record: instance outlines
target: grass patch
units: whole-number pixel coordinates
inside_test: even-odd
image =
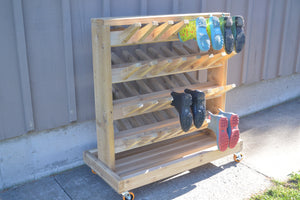
[[[289,178],[287,182],[282,182],[274,180],[273,179],[274,186],[267,190],[262,194],[256,195],[251,198],[251,200],[296,200],[300,200],[300,174],[298,173],[292,173]]]

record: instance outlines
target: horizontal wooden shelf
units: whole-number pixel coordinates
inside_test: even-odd
[[[110,26],[112,26],[110,38],[112,47],[130,45],[151,43],[158,42],[175,41],[179,40],[176,34],[189,23],[189,20],[194,20],[199,17],[203,17],[207,18],[211,16],[211,15],[215,16],[220,17],[224,15],[229,17],[229,13],[217,13],[201,13],[189,14],[175,15],[153,16],[130,17],[124,18],[96,18],[92,19],[92,23]],[[115,26],[117,26],[116,28],[112,28]]]
[[[172,106],[170,105],[173,99],[170,94],[172,91],[179,92],[183,92],[187,88],[194,90],[199,90],[204,92],[207,100],[217,97],[234,88],[235,84],[228,85],[224,86],[219,86],[210,81],[206,83],[202,83],[194,84],[182,87],[174,88],[157,92],[153,92],[148,94],[134,96],[132,97],[115,100],[113,102],[113,116],[114,120],[125,118],[151,112],[171,108]]]
[[[176,118],[165,120],[151,124],[143,126],[122,131],[115,134],[115,152],[117,153],[125,151],[154,143],[183,135],[207,128],[207,122],[204,122],[202,126],[198,129],[193,125],[188,132],[184,132],[181,127],[177,116]]]
[[[214,137],[206,134],[195,134],[175,140],[166,142],[162,144],[158,143],[148,146],[137,151],[126,152],[119,154],[116,158],[116,167],[114,172],[110,169],[97,158],[97,150],[92,150],[84,152],[84,161],[101,177],[112,187],[119,193],[127,191],[180,173],[194,168],[210,162],[228,155],[233,154],[242,150],[243,142],[240,140],[236,146],[232,149],[228,149],[223,152],[217,151],[216,141]]]
[[[179,55],[175,55],[171,57],[167,57],[156,59],[152,59],[145,54],[143,55],[149,59],[143,61],[139,61],[132,63],[120,64],[112,66],[112,83],[117,83],[143,79],[181,73],[194,71],[208,69],[212,68],[221,67],[224,61],[235,55],[235,53],[228,55],[224,52],[220,52],[216,54],[206,54],[202,55],[198,54]],[[141,54],[143,52],[137,51]]]

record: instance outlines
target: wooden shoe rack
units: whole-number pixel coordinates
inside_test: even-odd
[[[97,149],[86,151],[83,156],[86,164],[101,177],[116,191],[120,193],[172,176],[242,150],[242,141],[240,140],[235,148],[221,152],[217,150],[215,135],[207,127],[206,121],[199,130],[194,126],[187,132],[182,132],[176,111],[170,104],[172,100],[171,91],[183,92],[184,88],[203,90],[206,94],[206,108],[216,114],[218,108],[225,109],[225,93],[236,85],[226,85],[227,73],[227,60],[235,54],[228,55],[223,50],[203,53],[189,44],[177,42],[174,46],[171,41],[178,41],[177,33],[192,19],[201,16],[206,18],[212,15],[219,17],[223,14],[228,17],[230,13],[200,13],[198,14],[168,15],[121,18],[102,18],[92,19],[92,34],[95,102],[97,137]],[[207,71],[207,82],[199,82],[196,75],[199,70]],[[147,43],[161,43],[158,47],[152,46]],[[123,48],[130,45],[130,48]]]

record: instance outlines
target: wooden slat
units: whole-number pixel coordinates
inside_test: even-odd
[[[174,25],[165,32],[161,37],[162,40],[168,40],[172,38],[172,36],[176,35],[176,34],[188,24],[189,24],[189,20],[185,20],[181,21]],[[178,37],[174,37],[178,40],[179,40]]]
[[[199,133],[196,134],[189,137],[186,137],[180,140],[180,144],[178,141],[162,146],[163,147],[153,149],[149,151],[136,154],[117,160],[116,165],[117,166],[116,170],[120,176],[125,176],[135,172],[149,168],[180,158],[185,155],[196,152],[213,146],[217,143],[209,137],[203,133]],[[151,163],[147,161],[151,159]]]
[[[212,81],[216,83],[220,86],[225,86],[227,82],[227,61],[223,61],[222,65],[221,67],[208,69],[207,74],[207,81]],[[223,110],[225,110],[226,95],[224,93],[217,98],[212,99],[207,102],[207,107],[209,107],[211,112],[216,113],[217,113],[219,108]]]
[[[173,48],[178,55],[189,55],[190,53],[184,48],[183,47],[183,46],[178,45],[174,45]]]
[[[112,18],[92,19],[92,21],[101,21],[105,24],[110,24],[111,26],[130,25],[126,30],[112,31],[111,34],[111,46],[119,46],[139,44],[168,41],[178,41],[177,33],[189,23],[189,19],[193,20],[200,16],[207,16],[209,15],[200,13],[198,14],[194,14],[190,15],[188,14],[177,16],[173,15],[157,16],[152,16],[153,18],[149,18],[150,16],[141,17],[123,18]],[[136,33],[139,29],[141,24],[150,24],[154,21],[159,23],[163,23],[164,26],[161,25],[162,27],[153,33],[153,31],[144,41],[144,37],[141,41],[136,41],[136,39],[130,40]],[[211,13],[216,16],[221,17],[220,13]],[[224,12],[225,16],[229,16],[229,14]],[[177,22],[176,24],[172,25],[173,22]],[[142,31],[149,33],[148,31]]]
[[[148,50],[149,54],[153,56],[152,57],[163,59],[155,69],[152,70],[151,74],[153,75],[157,75],[163,71],[171,65],[173,61],[172,59],[164,59],[165,57],[162,55],[156,50],[152,47],[149,47]]]
[[[215,145],[215,139],[212,137],[207,136],[207,137],[198,136],[198,139],[194,136],[190,136],[190,138],[182,139],[156,147],[146,151],[138,151],[134,154],[129,154],[128,157],[123,157],[117,160],[118,166],[124,166],[125,163],[129,164],[132,163],[131,165],[127,165],[129,173],[124,173],[124,176],[118,176],[119,171],[113,172],[97,159],[96,150],[91,150],[84,153],[84,161],[89,166],[115,190],[116,192],[121,193],[146,185],[197,167],[218,159],[241,151],[243,147],[243,142],[240,140],[236,146],[232,149],[229,148],[223,152],[218,151]],[[194,145],[194,149],[186,146],[186,145],[191,137],[194,141],[198,141],[198,145]],[[144,158],[144,165],[135,167],[134,163],[139,162],[140,158]],[[158,161],[156,165],[151,164],[152,160],[151,157]],[[164,157],[167,162],[160,162]],[[180,157],[178,156],[178,152],[183,152]],[[174,159],[169,159],[174,156]],[[145,168],[146,165],[150,167]]]
[[[221,66],[221,60],[223,63],[224,59],[234,55],[228,55],[224,52],[218,53],[214,55],[210,55],[190,54],[183,57],[177,55],[165,47],[161,47],[162,51],[167,55],[172,55],[172,57],[164,58],[162,57],[156,60],[154,60],[141,50],[137,48],[136,53],[143,61],[139,61],[127,51],[122,51],[123,55],[126,60],[131,61],[135,60],[137,63],[125,64],[113,65],[112,74],[112,82],[116,83],[133,80],[139,80],[143,78],[148,78],[167,75],[180,73],[194,71],[204,69],[212,68]]]
[[[168,48],[165,46],[161,46],[163,47],[160,47],[162,51],[166,54],[166,56],[170,57],[177,56],[177,54],[173,52]]]
[[[134,116],[150,112],[158,111],[159,110],[171,108],[172,106],[170,105],[173,99],[170,94],[173,91],[179,92],[183,92],[187,85],[186,83],[182,82],[183,87],[179,87],[171,89],[166,90],[162,90],[158,92],[154,92],[147,94],[135,96],[123,99],[115,100],[113,104],[114,114],[114,120],[121,119],[127,117]],[[207,100],[215,98],[234,88],[235,88],[235,84],[228,85],[222,86],[213,85],[211,82],[206,84],[198,84],[188,85],[188,88],[193,90],[197,89],[203,91],[206,95]],[[175,80],[178,82],[180,79]]]
[[[169,21],[164,23],[158,27],[154,29],[154,31],[147,37],[146,41],[156,41],[171,27],[174,23],[175,22],[171,20]]]
[[[121,181],[121,179],[118,174],[117,174],[109,168],[102,162],[98,159],[97,155],[92,154],[96,151],[90,150],[92,151],[85,151],[83,154],[83,159],[86,164],[92,169],[103,179],[116,191],[118,192],[120,190],[119,185],[119,184]]]
[[[116,100],[115,99],[113,103],[114,113],[114,120],[124,118],[124,114],[126,117],[131,116],[138,113],[132,113],[128,116],[128,107],[132,107],[133,106],[136,108],[139,103],[144,104],[143,102],[157,100],[160,102],[165,102],[166,99],[168,103],[169,102],[173,100],[171,99],[170,98],[170,94],[172,91],[179,92],[183,92],[185,88],[185,87],[186,86],[182,87],[175,88],[171,90],[165,90],[157,92],[153,92],[148,94],[140,95],[122,99]],[[197,89],[201,90],[206,91],[210,90],[216,86],[212,83],[214,82],[208,82],[210,83],[200,84],[190,85],[189,88],[192,89]],[[166,108],[170,108],[171,106],[166,104]],[[154,110],[153,108],[152,111]]]
[[[111,56],[112,64],[121,64],[125,62],[117,55],[113,52],[111,52]]]
[[[120,43],[125,43],[140,29],[141,25],[141,23],[137,23],[130,25],[128,28],[121,32],[120,36],[119,34],[119,40],[122,42]]]
[[[187,134],[193,132],[197,130],[202,130],[207,128],[207,122],[204,123],[200,129],[196,129],[193,125],[188,132],[184,132],[181,128],[177,117],[173,119],[161,121],[156,123],[119,132],[115,137],[115,152],[117,153],[131,149],[147,145],[156,142]]]
[[[185,43],[183,43],[183,47],[191,54],[197,53],[198,52],[194,49],[196,48],[194,48],[189,45]]]
[[[231,58],[232,57],[236,55],[237,54],[234,50],[232,53],[228,55],[228,54],[222,57],[222,58],[215,62],[217,64],[221,64],[225,62]]]
[[[222,152],[218,151],[216,146],[212,147],[208,149],[201,150],[192,154],[187,155],[175,160],[158,165],[142,170],[136,172],[122,177],[123,181],[119,184],[121,185],[119,192],[127,191],[157,181],[177,174],[194,168],[208,163],[228,155],[230,155],[241,151],[243,146],[243,142],[239,141],[237,145],[232,149],[228,148],[226,151]],[[210,143],[213,143],[214,139],[211,139]],[[207,141],[206,144],[210,144]]]
[[[138,30],[131,38],[128,42],[129,43],[134,43],[141,42],[151,33],[152,33],[153,30],[158,26],[158,22],[156,21],[152,21],[152,23],[150,23]]]
[[[120,25],[128,25],[133,24],[139,22],[143,24],[147,24],[152,22],[153,21],[158,21],[159,23],[166,22],[170,20],[177,21],[179,21],[187,19],[195,19],[199,17],[209,18],[211,15],[219,17],[223,16],[230,16],[230,14],[228,13],[217,12],[213,12],[211,13],[201,13],[183,14],[163,15],[143,16],[128,17],[116,18],[109,17],[107,18],[93,18],[92,21],[101,21],[103,20],[105,25],[117,26]]]
[[[114,170],[115,164],[114,139],[113,117],[112,92],[111,58],[110,37],[110,27],[105,25],[100,21],[92,22],[92,36],[93,58],[94,83],[95,105],[96,118],[97,138],[98,158],[104,163],[111,169]]]
[[[122,53],[123,56],[127,62],[138,62],[138,59],[136,58],[126,50],[123,50]]]

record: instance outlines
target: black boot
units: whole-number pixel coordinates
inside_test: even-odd
[[[227,54],[233,53],[232,52],[234,48],[234,37],[231,29],[233,24],[232,19],[231,17],[221,17],[220,20],[221,28],[223,35],[224,38],[225,50]]]
[[[198,90],[194,90],[185,89],[185,93],[187,93],[191,95],[192,97],[192,103],[191,108],[193,116],[194,122],[194,124],[196,128],[200,128],[202,125],[205,119],[206,110],[205,101],[205,93]]]
[[[179,114],[180,122],[182,130],[186,132],[189,130],[192,124],[192,114],[190,110],[190,107],[192,103],[192,96],[189,94],[172,92],[171,94],[173,98],[171,105],[175,107]]]
[[[233,16],[232,18],[233,22],[232,31],[233,29],[233,34],[235,41],[235,45],[234,45],[236,53],[238,53],[243,49],[245,42],[244,22],[244,20],[242,16]]]

